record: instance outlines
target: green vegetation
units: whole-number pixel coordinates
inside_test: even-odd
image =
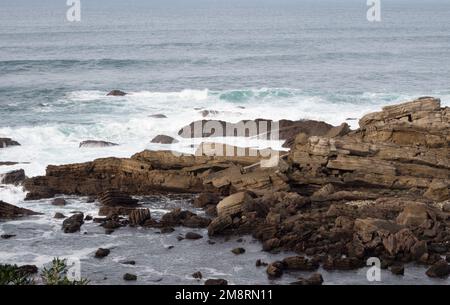
[[[65,259],[54,258],[49,268],[45,267],[44,268],[40,276],[42,284],[47,285],[87,285],[90,281],[86,279],[74,280],[70,280],[67,276],[68,268]],[[36,283],[31,274],[24,269],[15,265],[0,265],[0,285],[33,285]]]

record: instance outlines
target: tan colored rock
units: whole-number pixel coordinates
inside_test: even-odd
[[[424,197],[428,198],[435,201],[441,202],[450,199],[449,185],[442,180],[434,179],[430,185],[428,189],[424,194]]]
[[[217,204],[217,212],[218,216],[232,216],[239,213],[243,211],[243,204],[247,204],[251,201],[253,201],[253,199],[248,192],[240,192],[231,195],[225,198]]]
[[[428,219],[428,209],[426,205],[421,203],[413,203],[409,205],[406,205],[404,209],[398,216],[396,220],[398,224],[407,226],[416,227],[423,225]]]

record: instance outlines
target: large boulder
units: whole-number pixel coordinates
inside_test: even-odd
[[[247,192],[238,192],[227,197],[220,201],[217,205],[217,212],[218,216],[233,216],[243,211],[244,205],[249,204],[254,198]]]
[[[21,170],[16,170],[8,172],[2,175],[0,175],[0,183],[7,184],[19,185],[23,183],[23,182],[26,178],[25,173],[23,169],[19,169]]]
[[[12,138],[0,138],[0,148],[5,148],[11,146],[20,146],[20,143],[11,139]]]
[[[440,278],[447,277],[450,273],[450,267],[448,263],[444,260],[440,260],[434,264],[426,271],[426,274],[427,276],[435,278],[435,277]]]
[[[37,215],[41,214],[27,209],[26,209],[15,206],[2,201],[0,201],[0,219],[12,219],[24,216]]]
[[[76,233],[74,232],[80,231],[81,226],[84,222],[84,214],[82,213],[77,213],[64,220],[62,226],[64,233]]]
[[[449,185],[449,181],[445,182],[444,183],[445,180],[434,179],[425,193],[424,192],[424,197],[435,201],[440,202],[450,199]]]
[[[398,216],[396,220],[398,224],[407,226],[416,227],[420,226],[425,224],[429,217],[429,210],[426,204],[420,203],[412,203],[405,206],[403,210]]]

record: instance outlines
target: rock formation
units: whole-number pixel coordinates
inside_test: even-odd
[[[27,209],[26,209],[15,206],[2,201],[0,201],[0,219],[12,219],[24,216],[37,215],[41,214]]]
[[[324,123],[307,121],[279,121],[280,138],[288,140],[291,150],[287,153],[265,150],[242,149],[216,143],[203,143],[194,155],[184,155],[169,151],[143,151],[127,159],[113,158],[98,159],[87,163],[48,167],[45,176],[26,179],[23,186],[29,191],[27,199],[49,198],[56,194],[97,195],[103,192],[115,192],[99,196],[102,207],[119,207],[128,209],[112,213],[129,215],[130,224],[161,228],[161,232],[171,232],[174,226],[181,225],[194,228],[208,227],[208,235],[251,234],[262,242],[263,251],[292,250],[300,255],[268,264],[267,273],[272,278],[282,276],[284,270],[316,270],[320,264],[325,270],[350,270],[362,267],[368,257],[378,256],[385,267],[398,274],[404,273],[404,264],[411,261],[436,266],[428,272],[429,276],[440,276],[448,271],[441,261],[441,255],[450,255],[449,205],[450,167],[450,110],[440,106],[440,99],[422,98],[408,103],[385,107],[379,112],[368,114],[359,120],[360,128],[352,132],[346,123],[336,127]],[[211,220],[177,208],[156,221],[132,199],[129,195],[146,195],[160,192],[199,193],[194,205],[205,209],[208,215],[215,215]],[[321,283],[321,277],[316,275],[309,279],[300,279],[297,284]],[[106,222],[114,228],[125,224],[115,219]],[[275,159],[275,163],[268,167],[263,166],[268,159]],[[189,132],[185,137],[195,136]]]
[[[20,143],[11,139],[12,138],[0,138],[0,149],[3,148],[5,148],[11,146],[20,146]]]

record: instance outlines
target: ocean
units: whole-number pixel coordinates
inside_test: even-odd
[[[69,22],[66,18],[67,5],[65,0],[2,0],[0,6],[0,137],[10,137],[23,145],[0,150],[0,161],[24,162],[13,166],[0,166],[0,174],[15,169],[24,168],[28,176],[43,175],[47,165],[89,161],[96,158],[110,156],[127,157],[144,149],[164,149],[165,145],[151,144],[150,139],[159,134],[176,136],[179,129],[190,122],[203,118],[199,108],[219,111],[212,118],[235,122],[244,119],[309,119],[322,120],[335,125],[346,122],[353,128],[359,127],[356,118],[387,105],[424,96],[440,97],[444,106],[450,106],[450,0],[411,1],[401,0],[381,0],[381,22],[369,22],[366,17],[368,8],[365,0],[296,1],[292,0],[163,0],[149,1],[81,0],[81,21]],[[35,262],[51,256],[48,244],[61,240],[60,233],[49,233],[57,220],[37,219],[0,226],[0,231],[5,232],[16,223],[17,229],[38,228],[37,232],[21,239],[22,254],[11,252],[7,246],[0,246],[0,258],[13,262]],[[25,193],[19,188],[0,185],[0,200],[23,206]],[[116,147],[79,149],[79,143],[85,140],[103,140],[118,143]],[[130,93],[122,98],[105,96],[112,89],[120,89]],[[49,203],[34,202],[37,210],[55,212]],[[183,140],[172,148],[189,151],[191,141]],[[37,250],[34,244],[43,236],[48,237],[47,244]],[[252,145],[280,148],[282,143],[258,143]],[[148,117],[154,114],[164,114],[168,118],[160,119]],[[84,245],[88,254],[97,244]],[[65,253],[66,242],[56,252]],[[237,143],[248,144],[245,139],[237,139]]]

